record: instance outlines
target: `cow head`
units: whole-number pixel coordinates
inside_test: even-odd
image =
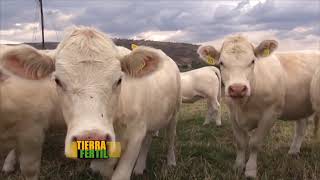
[[[251,95],[251,83],[254,76],[253,72],[254,72],[255,63],[261,58],[267,57],[277,48],[278,44],[275,40],[266,40],[260,43],[259,47],[254,47],[248,40],[243,37],[239,36],[230,37],[225,40],[222,46],[220,51],[216,50],[213,46],[203,46],[199,47],[198,52],[200,58],[209,64],[217,64],[220,68],[221,73],[223,82],[225,85],[225,95],[234,99],[241,99],[247,97]]]
[[[4,68],[16,75],[27,79],[36,80],[51,76],[56,84],[59,99],[64,118],[68,127],[65,145],[65,152],[67,156],[71,153],[71,149],[69,145],[73,140],[104,140],[111,141],[115,140],[115,136],[113,123],[117,109],[123,76],[130,76],[133,78],[139,78],[147,75],[157,70],[160,60],[156,50],[144,47],[140,47],[122,57],[113,42],[101,32],[91,28],[82,27],[72,29],[59,45],[56,50],[54,56],[47,56],[42,52],[26,45],[18,46],[5,53],[1,63]]]

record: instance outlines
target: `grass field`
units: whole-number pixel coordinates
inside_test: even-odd
[[[132,178],[135,180],[159,179],[166,180],[187,180],[191,179],[202,180],[213,180],[228,179],[232,180],[241,179],[246,179],[242,176],[234,173],[232,168],[235,158],[235,149],[231,127],[229,121],[229,117],[225,107],[223,108],[222,123],[223,127],[217,127],[213,124],[204,127],[203,124],[206,106],[202,100],[194,104],[184,104],[179,115],[179,121],[177,129],[177,143],[176,147],[177,167],[166,167],[166,140],[162,131],[159,137],[154,138],[147,164],[147,170],[143,176]],[[320,179],[320,144],[311,138],[313,125],[309,124],[308,133],[302,146],[301,152],[299,156],[292,156],[287,154],[292,138],[294,123],[278,121],[272,130],[270,135],[265,142],[262,150],[258,158],[258,173],[259,179],[268,180],[316,180]],[[40,179],[51,180],[85,180],[102,179],[100,176],[91,172],[88,167],[89,163],[85,161],[75,161],[64,158],[63,152],[64,136],[57,134],[48,136],[44,149]],[[14,180],[21,179],[20,173],[18,172],[8,175],[0,174],[0,180],[5,179]]]

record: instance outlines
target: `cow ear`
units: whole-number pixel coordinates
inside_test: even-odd
[[[220,54],[213,46],[207,45],[205,46],[201,46],[199,47],[197,52],[202,60],[208,64],[210,65],[214,65],[217,64],[220,56]]]
[[[258,47],[255,48],[254,52],[256,57],[267,57],[272,53],[278,48],[278,42],[274,40],[265,40],[261,42]]]
[[[121,61],[121,65],[122,71],[129,75],[133,77],[141,77],[149,74],[157,70],[159,66],[160,62],[160,56],[159,52],[155,49],[147,47],[140,46],[136,48],[131,52],[131,53],[123,57],[120,61]]]
[[[20,77],[32,80],[36,80],[44,78],[48,76],[54,71],[54,60],[50,57],[42,53],[38,50],[28,45],[20,45],[11,48],[3,54],[3,57],[1,61],[2,66],[7,70],[12,73]]]

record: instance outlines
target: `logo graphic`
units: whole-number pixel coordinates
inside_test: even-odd
[[[121,147],[120,142],[111,142],[96,140],[86,140],[84,141],[73,141],[70,145],[69,149],[70,148],[71,152],[66,156],[70,158],[87,159],[102,159],[115,158],[119,158],[121,153]]]

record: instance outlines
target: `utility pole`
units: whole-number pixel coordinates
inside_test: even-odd
[[[45,49],[44,36],[44,22],[43,13],[43,9],[42,0],[39,0],[40,7],[41,19],[41,24],[42,38],[42,49]]]

